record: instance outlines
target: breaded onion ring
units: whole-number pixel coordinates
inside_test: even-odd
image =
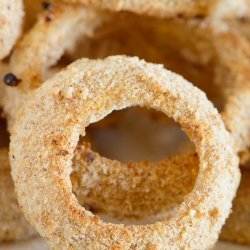
[[[144,248],[157,247],[161,249],[187,247],[193,249],[204,249],[212,246],[216,241],[220,230],[230,211],[231,203],[239,183],[239,177],[238,160],[234,152],[231,139],[217,111],[207,99],[203,93],[180,77],[166,70],[160,66],[146,63],[137,59],[117,56],[108,58],[104,60],[80,60],[72,64],[65,70],[56,75],[46,82],[38,89],[20,112],[11,137],[10,154],[12,169],[12,174],[20,204],[27,217],[53,248],[90,249],[114,248],[121,247],[126,249],[139,247]],[[164,113],[179,122],[197,148],[200,161],[200,168],[194,189],[185,197],[176,215],[170,219],[150,225],[140,226],[128,226],[105,223],[79,205],[75,197],[72,193],[72,186],[70,181],[71,161],[80,134],[84,135],[86,126],[101,119],[112,111],[135,105],[151,107]]]
[[[47,69],[52,66],[57,62],[67,49],[72,48],[75,44],[79,37],[84,36],[91,35],[93,31],[100,22],[97,17],[98,17],[98,13],[90,10],[89,11],[69,5],[55,4],[51,4],[51,7],[41,15],[35,25],[24,37],[20,42],[15,50],[11,60],[12,68],[14,63],[17,65],[14,72],[23,82],[21,88],[29,90],[38,86],[43,81],[43,77]],[[40,60],[30,61],[30,59],[35,57]],[[21,60],[19,59],[23,54],[27,56]],[[62,28],[62,23],[64,24]]]
[[[187,17],[204,16],[225,17],[229,17],[240,16],[248,14],[249,8],[247,0],[240,0],[236,1],[232,0],[217,0],[213,1],[203,0],[157,0],[153,1],[147,0],[62,0],[70,3],[82,3],[86,7],[92,7],[104,9],[114,11],[130,11],[134,12],[138,14],[144,14],[161,17],[175,17],[180,16]]]
[[[7,56],[10,52],[14,45],[21,32],[21,28],[23,16],[23,5],[22,0],[1,0],[0,3],[0,56],[0,60]]]
[[[11,176],[11,170],[9,160],[8,149],[2,147],[0,150],[0,204],[0,243],[10,241],[24,239],[28,238],[34,235],[35,231],[31,225],[26,220],[18,205],[14,190],[14,185]],[[8,65],[0,62],[0,76],[1,80],[0,89],[0,106],[2,106],[2,102],[4,93],[2,80],[4,75],[9,71]],[[2,146],[5,146],[6,143],[8,143],[6,135],[1,134],[1,140]]]
[[[233,212],[227,221],[226,225],[224,226],[221,234],[221,238],[225,240],[235,241],[236,242],[246,244],[250,244],[250,226],[249,228],[250,221],[249,223],[250,217],[250,184],[249,182],[250,178],[250,174],[249,170],[242,170],[242,177],[240,186],[237,192],[237,194],[236,198],[233,203]]]
[[[99,23],[97,12],[89,11],[76,7],[68,5],[51,5],[49,10],[45,11],[33,28],[24,37],[17,46],[11,58],[10,66],[13,72],[21,81],[20,86],[11,89],[7,88],[4,104],[9,124],[11,124],[15,116],[16,110],[20,107],[22,102],[27,98],[26,94],[41,84],[48,74],[49,67],[54,65],[60,58],[64,54],[65,50],[70,49],[76,42],[81,35],[90,35],[92,31]],[[63,29],[60,24],[64,23]],[[11,104],[8,100],[12,100]]]
[[[49,6],[49,2],[47,2],[43,0],[23,0],[24,4],[25,12],[25,21],[24,30],[28,30],[36,23],[38,16],[44,8],[45,7]]]
[[[21,211],[18,205],[14,190],[14,185],[11,177],[10,170],[10,166],[8,154],[8,149],[0,149],[0,159],[1,163],[0,168],[0,208],[1,206],[0,215],[0,225],[1,223],[0,232],[0,242],[14,240],[24,239],[33,236],[35,232],[30,225],[26,220]]]
[[[141,166],[139,163],[130,165],[126,168],[118,162],[113,163],[113,161],[100,157],[97,153],[92,152],[88,146],[84,144],[80,144],[74,155],[73,164],[73,174],[71,175],[73,192],[77,197],[81,204],[92,210],[97,209],[99,213],[101,211],[120,219],[130,219],[135,220],[146,217],[153,220],[157,218],[165,218],[173,213],[172,209],[183,200],[183,196],[189,192],[193,186],[198,171],[197,167],[198,163],[197,157],[185,156],[175,157],[161,162],[151,167],[151,164],[144,162]],[[35,230],[25,219],[18,205],[14,191],[14,187],[10,172],[10,166],[8,158],[8,149],[0,149],[0,157],[2,160],[2,166],[0,178],[0,202],[1,206],[0,215],[0,222],[1,226],[0,233],[0,242],[19,240],[31,237],[36,234]],[[92,169],[93,164],[100,169],[96,169],[99,173],[99,180],[95,179],[95,183],[106,189],[110,196],[109,207],[105,200],[99,201],[101,197],[99,188],[93,189],[86,180],[85,176],[88,176],[91,183]],[[167,178],[161,181],[161,187],[171,187],[171,191],[152,193],[153,190],[157,191],[160,185],[155,185],[156,178],[170,175],[174,178]],[[0,70],[1,79],[9,70],[7,65],[0,63]],[[107,170],[110,174],[111,178],[106,175],[102,175],[105,166],[98,165],[105,162],[110,165]],[[114,182],[115,178],[122,178],[124,183],[128,183],[127,189],[124,185],[121,186],[119,181]],[[148,205],[142,205],[141,199],[138,199],[138,194]],[[134,190],[130,190],[130,182],[133,183]],[[105,187],[106,182],[113,184]],[[157,199],[157,203],[152,206],[152,203]],[[85,193],[82,188],[88,187]],[[124,197],[128,198],[124,204]],[[179,185],[176,178],[180,179]],[[183,183],[187,184],[183,189]],[[4,93],[1,88],[0,94]],[[98,200],[99,206],[95,205]],[[112,189],[112,194],[108,191]],[[115,189],[120,192],[114,192]],[[120,193],[123,192],[123,198]],[[1,95],[0,100],[4,97]],[[88,168],[84,171],[85,166]],[[156,218],[153,216],[157,213]],[[94,157],[94,161],[90,160]],[[136,174],[136,178],[132,177]],[[115,205],[116,209],[111,205]],[[118,215],[117,211],[121,211]],[[0,86],[3,87],[3,82]]]

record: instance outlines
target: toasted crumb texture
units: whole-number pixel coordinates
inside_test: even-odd
[[[250,181],[249,183],[250,178],[250,174],[249,170],[242,170],[242,177],[240,186],[237,192],[237,196],[233,203],[232,213],[226,222],[226,225],[224,226],[220,237],[224,240],[227,240],[245,244],[250,244]]]
[[[8,55],[13,47],[15,43],[21,32],[22,21],[23,17],[23,5],[22,0],[11,0],[13,1],[5,0],[1,0],[0,3],[0,55],[0,59],[2,59]]]
[[[84,6],[91,7],[107,9],[113,11],[130,11],[134,12],[138,14],[143,14],[162,17],[197,17],[213,16],[217,18],[226,17],[232,17],[237,16],[248,15],[249,8],[247,0],[240,0],[236,1],[232,0],[215,0],[211,1],[207,0],[157,0],[153,1],[147,0],[62,0],[70,3],[82,3]]]
[[[136,58],[131,58],[123,56],[116,56],[101,60],[93,60],[83,59],[75,62],[43,84],[26,103],[24,108],[19,112],[11,138],[10,155],[13,177],[19,202],[26,216],[54,249],[93,249],[122,248],[149,249],[153,247],[160,249],[178,249],[182,248],[191,249],[205,249],[211,247],[216,242],[221,228],[229,214],[239,181],[238,159],[232,147],[231,138],[226,130],[219,114],[203,93],[179,76],[166,70],[162,66],[147,63]],[[185,198],[178,210],[177,214],[170,219],[150,225],[138,226],[126,226],[109,223],[105,223],[79,205],[73,193],[70,179],[71,167],[71,160],[79,138],[79,134],[84,135],[86,126],[101,119],[112,111],[136,105],[150,107],[161,111],[181,124],[184,130],[195,144],[200,161],[200,170],[194,188]]]
[[[0,208],[1,206],[0,215],[0,225],[1,223],[0,232],[0,242],[16,240],[23,239],[33,236],[35,234],[35,230],[31,226],[26,220],[23,215],[18,205],[14,190],[14,185],[11,176],[10,171],[10,167],[8,153],[8,149],[0,149],[0,163],[1,161],[0,170]]]
[[[49,68],[55,64],[60,59],[64,52],[74,46],[79,37],[84,35],[88,36],[100,22],[97,16],[98,13],[90,10],[86,10],[73,6],[53,3],[49,9],[43,12],[34,26],[27,34],[25,34],[18,44],[11,57],[10,66],[11,71],[22,81],[16,88],[5,87],[5,95],[3,100],[4,104],[5,114],[8,121],[10,130],[14,121],[16,111],[20,108],[21,104],[27,99],[27,94],[37,87],[50,75]]]
[[[73,164],[73,170],[71,177],[73,192],[81,205],[96,213],[100,213],[125,222],[136,223],[139,221],[146,221],[151,222],[157,219],[163,220],[172,216],[176,213],[178,207],[193,187],[199,170],[199,162],[196,154],[175,156],[157,163],[153,164],[147,162],[131,163],[127,166],[117,161],[107,159],[92,151],[89,144],[81,143],[77,148],[74,155]],[[250,244],[250,239],[249,232],[250,224],[249,220],[250,216],[250,187],[249,182],[250,174],[249,170],[242,170],[242,178],[236,197],[233,202],[233,206],[232,211],[224,226],[220,235],[220,239],[245,244]],[[248,168],[247,164],[244,168]]]
[[[80,204],[94,212],[103,213],[119,220],[135,222],[140,219],[150,221],[169,218],[176,212],[176,208],[180,205],[184,198],[192,189],[197,176],[199,163],[196,155],[176,156],[166,160],[162,161],[157,164],[151,164],[146,162],[138,163],[132,163],[127,167],[117,161],[112,161],[102,157],[91,150],[88,144],[82,143],[77,148],[74,154],[71,177],[73,192],[76,196]],[[0,217],[1,224],[0,237],[0,242],[19,240],[31,237],[36,234],[34,230],[24,217],[18,206],[10,173],[10,167],[7,149],[0,149],[0,157],[2,164],[0,170],[0,188],[1,186],[0,201],[1,208]],[[248,217],[248,194],[250,189],[247,180],[249,173],[245,171],[243,173],[243,180],[237,193],[237,197],[234,201],[233,214],[231,214],[222,232],[222,239],[244,243],[249,243],[248,231],[245,229],[249,228]],[[235,228],[235,224],[240,225]]]
[[[95,212],[100,212],[111,216],[116,219],[125,220],[147,219],[156,216],[160,214],[169,213],[177,207],[183,200],[185,196],[193,189],[198,171],[199,163],[197,155],[193,154],[189,155],[176,156],[153,164],[146,161],[133,163],[123,164],[118,161],[112,160],[102,157],[97,153],[91,150],[89,144],[80,144],[75,152],[73,162],[73,171],[71,175],[71,179],[74,193],[77,197],[80,204]]]
[[[245,36],[249,41],[250,39],[250,18],[248,17],[246,18],[236,18],[227,20],[228,24],[229,22],[230,27],[231,27],[241,34],[241,35]]]

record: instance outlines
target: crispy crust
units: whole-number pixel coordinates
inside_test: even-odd
[[[199,169],[198,170],[199,163],[197,155],[192,154],[188,155],[175,156],[163,161],[153,164],[146,162],[144,164],[132,163],[127,166],[116,161],[111,162],[107,159],[92,151],[88,144],[80,144],[74,154],[73,165],[73,170],[71,177],[73,192],[76,196],[80,204],[92,211],[105,214],[125,222],[136,223],[141,222],[142,218],[147,223],[168,218],[174,215],[184,198],[193,188]],[[250,214],[250,187],[249,182],[250,174],[249,170],[242,169],[242,179],[233,204],[232,212],[225,224],[220,235],[220,239],[246,244],[250,244],[249,222]]]
[[[238,32],[242,35],[246,37],[249,41],[250,39],[250,19],[249,17],[247,18],[243,18],[231,19],[227,20],[227,21],[231,27],[232,27]]]
[[[237,1],[229,0],[215,0],[211,1],[203,0],[157,0],[153,1],[147,0],[62,0],[70,3],[80,3],[87,7],[92,7],[104,9],[114,11],[131,11],[138,14],[144,14],[153,16],[164,17],[175,17],[180,16],[185,17],[208,16],[212,16],[216,18],[227,17],[232,17],[237,16],[248,15],[249,8],[247,0],[241,0]]]
[[[155,220],[156,218],[161,219],[171,216],[176,208],[182,201],[184,196],[192,189],[198,170],[198,160],[197,155],[177,156],[154,165],[146,162],[134,164],[130,164],[127,168],[118,162],[114,162],[99,156],[98,154],[90,150],[89,146],[82,142],[75,152],[72,166],[73,170],[71,177],[73,191],[81,205],[97,212],[102,212],[117,219],[128,220],[135,222],[139,219]],[[24,239],[28,238],[36,234],[35,230],[31,226],[24,217],[18,205],[14,191],[14,187],[10,172],[10,167],[8,155],[8,148],[0,150],[0,158],[2,164],[0,170],[0,208],[1,206],[0,219],[1,224],[0,233],[0,242],[10,241]],[[89,164],[90,157],[95,159]],[[92,168],[96,168],[95,174]],[[167,189],[171,186],[171,190]],[[103,194],[105,189],[105,196]]]
[[[146,63],[135,58],[117,57],[108,57],[104,60],[89,60],[85,59],[77,61],[42,85],[31,99],[26,104],[24,109],[20,112],[11,138],[10,155],[12,167],[12,174],[15,184],[19,202],[28,219],[33,223],[41,235],[55,248],[79,249],[83,247],[87,249],[99,249],[121,247],[128,249],[132,247],[139,249],[154,247],[161,249],[168,247],[175,248],[181,247],[202,249],[210,247],[216,242],[220,230],[231,208],[231,203],[239,183],[239,177],[238,160],[231,146],[232,142],[228,133],[225,129],[221,118],[203,93],[180,77],[164,69],[160,66]],[[84,134],[85,127],[90,123],[96,122],[115,109],[121,109],[133,105],[149,106],[162,111],[180,123],[185,131],[196,145],[201,164],[199,174],[194,188],[191,193],[186,196],[176,215],[169,220],[145,226],[128,226],[105,223],[80,206],[72,193],[70,180],[71,164],[73,153],[78,141],[79,133]]]
[[[1,25],[0,30],[0,59],[2,59],[8,55],[13,47],[15,43],[21,32],[21,28],[23,16],[23,5],[22,0],[11,0],[13,1],[5,0],[1,0],[0,3],[0,21]]]

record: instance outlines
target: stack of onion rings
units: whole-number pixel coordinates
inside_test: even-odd
[[[217,68],[222,71],[221,72],[217,74],[218,78],[218,82],[220,83],[220,78],[221,78],[225,75],[224,70],[224,68],[226,68],[225,72],[228,72],[228,67],[230,73],[229,80],[225,82],[230,82],[231,79],[235,79],[235,76],[241,76],[240,80],[236,77],[236,80],[233,81],[233,86],[226,87],[225,96],[229,97],[227,101],[227,106],[226,104],[224,113],[225,121],[227,123],[227,127],[232,131],[236,138],[235,142],[241,142],[235,146],[236,150],[241,152],[247,155],[247,151],[245,152],[246,147],[249,147],[248,136],[249,135],[248,128],[249,128],[248,115],[245,110],[241,108],[242,104],[244,104],[244,107],[248,107],[250,103],[247,103],[248,92],[249,92],[247,85],[247,83],[245,87],[245,82],[248,80],[246,76],[244,76],[244,70],[248,68],[247,61],[246,62],[246,63],[242,63],[241,59],[245,62],[244,60],[247,56],[240,55],[242,50],[243,51],[248,51],[247,46],[245,50],[244,45],[240,45],[245,43],[240,40],[242,39],[237,40],[238,38],[238,37],[233,35],[232,37],[227,40],[230,48],[231,45],[232,47],[232,42],[236,37],[236,42],[240,50],[239,56],[237,57],[240,62],[236,67],[231,67],[226,64],[225,65],[223,60],[225,60],[229,59],[230,64],[231,62],[232,57],[231,57],[226,54],[227,50],[225,50],[220,54],[219,52],[219,63],[215,65],[218,66],[221,62],[222,61],[222,66]],[[27,97],[26,93],[28,93],[29,93],[31,89],[35,87],[35,88],[41,84],[42,80],[47,78],[47,72],[43,71],[44,69],[49,68],[50,65],[55,64],[58,59],[63,53],[63,51],[67,50],[71,47],[74,47],[75,42],[78,38],[83,33],[86,37],[90,37],[93,36],[93,32],[95,32],[96,27],[98,28],[103,21],[104,19],[105,23],[109,18],[109,15],[100,12],[100,13],[92,11],[92,18],[97,16],[101,17],[102,16],[97,22],[92,22],[95,24],[89,30],[86,35],[84,28],[81,34],[80,33],[81,28],[76,28],[75,37],[73,36],[72,40],[68,40],[69,43],[65,45],[66,46],[61,49],[63,50],[59,50],[55,51],[59,54],[54,55],[52,54],[51,53],[52,57],[45,57],[45,61],[41,61],[42,57],[44,56],[40,56],[41,65],[37,67],[33,72],[32,69],[33,64],[23,74],[23,69],[25,69],[25,62],[22,70],[22,67],[19,73],[17,70],[17,75],[22,75],[22,78],[23,82],[20,86],[22,90],[21,92],[25,93],[24,95],[20,96],[19,93],[17,94],[18,98],[18,103],[23,102],[22,100]],[[112,213],[116,216],[118,216],[117,211],[112,205],[108,206],[105,203],[98,203],[99,193],[95,198],[95,196],[98,192],[93,191],[94,195],[93,197],[89,197],[90,199],[91,200],[86,200],[86,194],[82,195],[83,194],[79,188],[77,187],[79,183],[75,182],[78,184],[74,184],[74,174],[73,175],[73,190],[77,195],[80,202],[82,198],[83,203],[90,203],[97,204],[93,206],[95,207],[94,208],[99,204],[100,206],[100,210],[104,207],[106,206],[106,211],[104,211],[112,214]],[[211,56],[212,60],[210,58],[204,60],[203,50],[199,55],[202,57],[196,57],[198,58],[193,57],[192,52],[192,47],[191,45],[189,49],[189,46],[183,54],[185,58],[186,57],[191,61],[196,61],[202,64],[206,65],[208,62],[213,61],[213,58],[217,58],[214,56],[218,56],[216,53]],[[85,147],[84,146],[84,150],[77,151],[78,154],[80,151],[80,156],[78,156],[79,161],[80,159],[80,164],[81,164],[83,159],[85,160],[86,153],[93,155],[91,156],[95,155],[97,159],[101,159],[95,162],[95,168],[101,161],[101,163],[105,162],[105,159],[100,157],[100,156],[93,152],[89,149]],[[51,10],[39,21],[50,19],[50,21],[46,21],[45,23],[49,23],[53,27],[54,20],[60,20],[59,18],[57,19],[57,12],[53,10],[52,12]],[[121,216],[128,217],[132,215],[133,216],[144,216],[142,212],[140,215],[140,208],[137,212],[136,209],[140,206],[139,204],[135,204],[135,209],[132,211],[124,211],[124,214],[119,215]],[[180,203],[184,194],[189,192],[189,190],[185,190],[185,188],[181,191],[183,187],[179,187],[181,192],[183,191],[184,192],[180,195],[180,199],[173,200],[170,204],[165,204],[166,205],[171,207],[171,205],[178,203]],[[82,173],[83,168],[82,170],[81,165],[80,165],[79,170],[78,168],[79,173],[75,172],[77,177],[76,176],[76,180],[81,178],[84,173]],[[180,159],[185,158],[182,159],[187,159],[187,162],[191,162],[196,161],[190,156],[181,156]],[[218,43],[215,42],[210,44],[213,44],[211,45],[217,47],[214,51],[219,51],[221,47],[219,45],[223,43],[218,42]],[[171,159],[169,163],[168,160],[167,161],[163,161],[163,166],[164,164],[167,170],[171,165]],[[110,170],[112,171],[112,167],[115,163],[107,159],[106,158],[108,167],[111,166]],[[90,169],[84,174],[91,174],[90,167],[91,169],[92,162],[90,165],[88,161],[87,162],[86,167]],[[43,70],[34,77],[29,78],[29,73],[31,72],[37,74],[35,73],[40,71],[38,70]],[[158,204],[156,204],[156,208],[159,205],[159,206],[156,210],[152,209],[155,212],[164,207],[164,204]],[[232,115],[236,115],[234,114],[239,114],[239,115],[235,120],[231,121]],[[240,123],[241,127],[237,124],[237,119],[242,121],[241,119],[243,116],[243,123]],[[153,186],[153,181],[152,184],[146,182],[146,186],[152,188]],[[13,56],[12,63],[13,65],[16,61],[16,57],[17,59],[18,57]],[[184,174],[184,179],[185,181],[185,176],[191,179],[186,179],[188,180],[192,180],[192,176],[188,176]],[[82,19],[78,19],[80,25],[81,21],[83,23],[87,20]],[[12,114],[12,120],[16,115],[16,110]],[[178,164],[179,157],[177,156],[176,160],[173,161],[177,164]],[[50,47],[49,50],[44,53],[49,55],[51,52]],[[186,29],[188,30],[193,26],[189,24],[185,27],[189,27]],[[10,92],[8,93],[12,93],[17,90],[12,90],[9,92],[7,89],[7,93]],[[146,214],[147,214],[149,210],[146,206],[145,208]],[[104,185],[104,187],[107,187],[107,190],[111,187],[105,184]],[[126,174],[121,172],[119,173],[121,177],[122,176]],[[105,178],[99,180],[104,183],[105,183]],[[89,9],[89,14],[85,14],[85,18],[89,15],[90,11]],[[196,165],[193,169],[197,170],[197,163]],[[69,15],[69,21],[73,17]],[[26,52],[27,56],[29,50],[24,53],[23,52],[24,56]],[[43,54],[42,53],[38,53],[38,57]],[[243,92],[244,87],[246,89],[246,93]],[[182,37],[179,42],[182,44]],[[198,26],[194,25],[194,26],[196,30]],[[66,37],[67,32],[65,32],[64,37]],[[144,163],[146,169],[148,165]],[[19,56],[19,58],[21,58],[22,52]],[[84,187],[84,182],[80,183],[82,186],[82,183]],[[144,176],[141,176],[141,177],[143,181]],[[49,44],[49,40],[47,40],[47,44]],[[19,49],[22,48],[19,44]],[[40,45],[37,45],[38,50]],[[51,58],[51,61],[46,60]],[[6,104],[6,100],[4,103],[6,107]],[[77,160],[75,163],[77,167]],[[128,183],[130,183],[130,181],[128,178]],[[135,200],[131,199],[133,202],[137,200]],[[32,87],[28,84],[31,83]],[[74,20],[77,20],[77,16],[76,14],[76,19]],[[25,43],[23,43],[25,49]],[[132,192],[132,198],[134,194]],[[152,199],[149,196],[149,200]],[[54,42],[52,38],[52,43]],[[17,65],[23,65],[21,64],[23,63],[19,64]],[[23,89],[23,86],[27,86],[25,87]],[[163,172],[163,167],[161,169]],[[146,171],[145,175],[145,177],[147,173]],[[195,178],[197,176],[195,175],[194,175]],[[229,37],[232,35],[231,33]],[[32,43],[30,44],[34,44],[36,43]],[[18,52],[18,48],[16,51]],[[243,81],[242,79],[242,75],[243,77]],[[190,167],[192,164],[190,163]],[[111,173],[114,174],[115,177],[115,173]],[[126,197],[126,193],[125,191],[125,195]],[[73,27],[73,23],[72,26],[70,27]],[[199,49],[197,50],[200,52]],[[32,58],[32,55],[31,57],[28,58]],[[24,77],[28,76],[27,78]],[[118,162],[117,164],[120,165]],[[182,168],[181,164],[180,167]],[[220,39],[217,40],[220,41]],[[28,44],[27,41],[26,44]],[[57,44],[57,42],[54,43]],[[33,61],[36,62],[36,60]],[[149,186],[152,185],[152,187]],[[157,188],[154,189],[157,190]],[[106,196],[109,197],[109,195]],[[88,19],[87,22],[89,21]],[[193,29],[192,27],[191,30]],[[31,33],[32,35],[32,30]],[[170,33],[171,35],[171,30]],[[34,49],[33,52],[35,51]],[[34,59],[34,54],[33,57]],[[13,94],[12,97],[13,99]],[[227,122],[228,119],[228,124]],[[85,165],[84,163],[83,166]],[[136,168],[131,168],[134,169]],[[177,172],[176,175],[178,174]],[[107,181],[109,180],[108,178]]]
[[[28,53],[23,49],[19,49],[19,53],[21,52],[21,56],[18,56],[21,58],[24,58],[22,55],[25,55],[25,51],[28,56],[29,54],[31,55],[33,54],[29,53]],[[170,33],[173,26],[176,30],[176,26],[180,25],[179,24],[178,21],[176,25],[176,23],[172,24],[170,22],[169,28],[170,26],[170,32],[168,33],[172,34]],[[25,83],[33,82],[35,81],[33,81],[28,78],[23,78],[25,79],[23,84],[22,86],[24,85],[25,87]],[[203,57],[206,58],[205,56],[201,56],[201,57],[196,60],[198,60],[202,62],[204,61]],[[17,57],[15,57],[15,53],[13,58],[16,60],[12,60],[16,62],[18,57]],[[27,57],[24,57],[30,59],[26,61],[32,62],[34,61]],[[45,24],[44,23],[44,22],[39,21],[41,22],[40,25],[40,26]],[[33,73],[37,71],[33,69],[31,72]],[[44,58],[44,56],[40,56],[37,58]],[[26,47],[28,50],[29,52],[29,47],[27,45]],[[28,74],[24,74],[22,75],[21,73],[21,76],[25,76]],[[189,25],[188,27],[187,25],[187,30],[190,29]],[[53,27],[53,21],[50,25]],[[41,65],[41,70],[38,71],[41,72],[42,72],[42,67]],[[93,205],[93,200],[91,206],[95,206],[97,205]],[[25,44],[25,42],[21,42],[21,44]],[[108,207],[107,206],[103,206],[103,207],[107,207],[107,211],[108,209]],[[48,64],[44,62],[44,65],[46,65]],[[25,63],[23,64],[23,63],[20,65],[26,65]],[[39,73],[41,74],[37,74],[41,76],[43,74]],[[135,215],[131,213],[130,216]],[[183,42],[181,41],[183,40],[179,39],[180,42]],[[229,41],[229,45],[230,43],[230,39],[228,39]],[[97,199],[94,204],[97,203]],[[141,213],[141,217],[143,214],[144,213]],[[32,53],[32,49],[30,49],[30,50]],[[202,55],[200,52],[199,55]],[[191,25],[191,29],[193,29],[192,27]],[[18,55],[18,51],[16,54]],[[29,68],[31,67],[27,67],[25,68]],[[90,197],[90,199],[92,198],[94,197]],[[135,212],[136,208],[135,210],[132,212]],[[39,26],[38,24],[37,27],[39,27]],[[29,34],[32,34],[32,30],[31,33]],[[44,54],[44,51],[40,51],[43,52]],[[205,38],[207,38],[206,35]],[[57,58],[59,57],[58,55]],[[21,64],[16,64],[19,65]],[[243,119],[246,120],[248,119]],[[245,138],[247,137],[242,137]],[[35,33],[34,31],[33,33]],[[201,34],[203,34],[202,32]],[[48,37],[50,37],[49,35]],[[33,44],[32,42],[31,44]],[[36,44],[35,42],[34,44]],[[50,44],[49,42],[48,44]],[[206,51],[208,51],[207,49]],[[230,115],[229,117],[231,117]],[[218,40],[219,42],[219,39]],[[199,47],[198,48],[199,50]],[[34,58],[34,55],[33,56]],[[29,80],[26,80],[27,79]],[[111,165],[111,162],[110,163]]]
[[[250,54],[250,50],[243,38],[232,32],[218,33],[211,27],[204,28],[202,22],[196,21],[189,22],[179,21],[175,21],[157,22],[159,20],[141,19],[141,27],[147,27],[148,31],[157,32],[158,29],[160,35],[168,37],[168,43],[169,47],[174,46],[173,50],[177,47],[181,54],[193,63],[215,68],[215,80],[219,86],[227,86],[223,90],[227,99],[223,114],[226,125],[236,139],[236,151],[244,151],[250,144],[250,123],[248,117],[250,91],[248,75],[246,73],[250,66],[247,55]],[[47,19],[45,14],[27,36],[20,43],[12,57],[12,71],[22,80],[22,84],[15,90],[10,90],[11,99],[13,99],[14,92],[20,93],[24,91],[28,92],[33,88],[40,85],[45,78],[50,65],[55,64],[65,51],[75,44],[80,35],[76,31],[76,39],[72,34],[72,39],[68,39],[66,43],[61,43],[61,35],[55,32],[63,20],[68,25],[69,29],[75,24],[76,20],[82,28],[82,35],[87,38],[92,36],[96,28],[110,19],[106,14],[90,12],[84,11],[77,16],[77,12],[71,10],[68,6],[57,6],[51,15],[54,16],[54,21],[48,26],[43,18]],[[17,107],[21,105],[9,102],[7,98],[5,107],[6,113],[9,117],[8,120],[14,119]],[[237,45],[237,50],[233,53],[227,52]],[[66,12],[75,13],[74,17]],[[98,21],[94,22],[97,15],[99,15]],[[182,27],[182,33],[176,32]],[[15,100],[21,100],[25,97],[20,98],[16,97]],[[67,36],[67,30],[62,34]],[[41,42],[36,41],[38,36]],[[49,45],[46,49],[43,44]],[[86,25],[89,30],[84,30]],[[241,127],[239,129],[239,118]],[[91,26],[86,24],[91,22]],[[57,36],[57,40],[52,39]],[[30,47],[31,43],[35,47]],[[57,47],[56,54],[54,48]],[[79,30],[76,26],[75,31]],[[190,32],[194,35],[189,36]],[[65,11],[61,11],[63,7]],[[132,20],[133,16],[129,16]],[[157,35],[155,41],[157,43]]]

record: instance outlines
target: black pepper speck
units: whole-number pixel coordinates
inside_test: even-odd
[[[48,15],[45,16],[45,21],[47,22],[51,22],[52,18]]]
[[[3,79],[4,83],[9,86],[14,87],[18,85],[18,84],[22,81],[16,77],[13,73],[9,73],[5,75]]]
[[[51,10],[50,9],[52,5],[50,2],[42,2],[42,5],[43,9],[47,10]]]
[[[93,162],[94,161],[94,157],[91,153],[87,153],[85,157],[86,162],[89,163]]]

